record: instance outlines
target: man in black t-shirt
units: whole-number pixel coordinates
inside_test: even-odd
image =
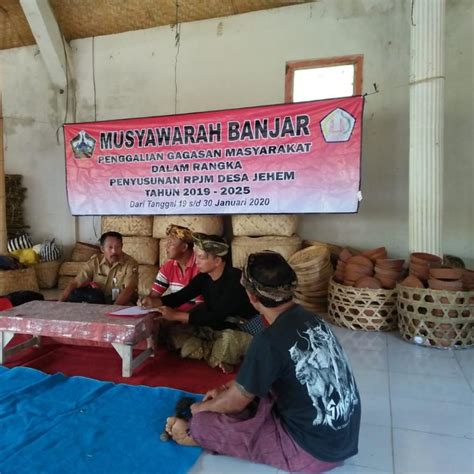
[[[177,324],[168,325],[166,339],[169,346],[179,351],[183,357],[205,359],[212,368],[218,366],[225,372],[231,371],[233,365],[239,363],[250,343],[252,337],[248,333],[240,330],[241,324],[257,314],[251,304],[244,288],[240,285],[241,271],[227,263],[228,245],[221,237],[197,233],[193,234],[196,263],[200,273],[193,278],[189,284],[179,291],[159,298],[146,298],[139,303],[146,308],[156,307],[161,313],[160,319]],[[194,299],[201,294],[205,302],[197,305],[189,311],[182,311],[175,309],[185,303]]]
[[[199,445],[208,450],[274,466],[289,471],[320,473],[333,468],[349,457],[357,454],[361,411],[360,397],[354,378],[343,349],[325,322],[292,301],[297,282],[295,273],[279,254],[270,251],[250,255],[241,280],[254,307],[266,318],[270,325],[265,331],[254,337],[235,381],[207,393],[203,401],[192,406],[193,417],[189,423],[174,417],[167,419],[167,431],[178,443],[186,445]]]

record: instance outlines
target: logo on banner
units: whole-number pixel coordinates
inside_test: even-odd
[[[349,140],[351,136],[355,123],[355,118],[345,110],[340,108],[334,110],[321,120],[320,125],[323,136],[325,141],[330,143],[345,142]]]
[[[96,143],[96,141],[93,137],[83,130],[81,130],[70,142],[74,155],[76,159],[91,158],[93,155]]]

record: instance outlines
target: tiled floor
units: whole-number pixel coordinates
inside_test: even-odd
[[[379,473],[408,474],[474,474],[474,349],[450,351],[418,347],[403,341],[397,334],[355,332],[334,326],[334,331],[346,351],[354,371],[362,398],[362,422],[358,455],[347,460],[345,464],[330,472],[336,474],[375,474]],[[224,456],[203,454],[193,469],[192,474],[275,474],[283,472],[270,467],[246,462]]]

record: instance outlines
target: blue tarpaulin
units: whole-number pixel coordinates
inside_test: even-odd
[[[200,448],[181,447],[172,441],[162,443],[160,436],[167,416],[172,415],[178,398],[192,394],[172,389],[116,384],[80,377],[67,377],[61,374],[49,375],[30,368],[20,367],[9,369],[0,366],[0,474],[43,473],[147,473],[174,474],[185,473],[190,469],[202,452]]]

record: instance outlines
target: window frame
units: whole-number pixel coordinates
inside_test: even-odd
[[[286,63],[285,80],[285,103],[293,103],[294,72],[297,70],[346,65],[354,65],[354,79],[353,96],[362,95],[363,73],[363,55],[351,55],[345,56],[310,60],[290,61]]]

